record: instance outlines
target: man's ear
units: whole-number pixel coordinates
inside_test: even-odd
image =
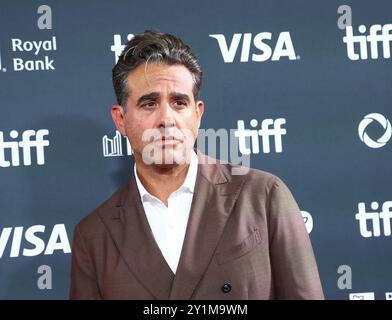
[[[204,102],[200,100],[199,99],[196,103],[196,112],[198,119],[198,127],[200,127],[202,116],[204,112]]]
[[[118,131],[124,136],[126,135],[125,126],[125,121],[124,116],[125,118],[125,113],[123,107],[119,105],[113,105],[111,111],[112,118]]]

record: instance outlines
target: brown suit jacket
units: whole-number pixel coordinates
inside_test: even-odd
[[[195,189],[185,238],[176,275],[171,271],[155,241],[144,212],[134,177],[74,228],[70,299],[285,299],[323,299],[323,294],[313,250],[299,209],[291,193],[279,178],[263,171],[252,169],[245,175],[232,175],[233,164],[199,164]],[[198,153],[200,163],[206,163],[206,156]]]

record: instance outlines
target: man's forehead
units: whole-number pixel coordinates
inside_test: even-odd
[[[191,74],[187,68],[182,65],[174,65],[170,66],[162,63],[149,63],[140,65],[128,75],[128,85],[131,91],[143,91],[147,90],[150,91],[154,86],[158,86],[164,84],[166,85],[182,87],[183,90],[192,90],[193,84],[193,79]]]

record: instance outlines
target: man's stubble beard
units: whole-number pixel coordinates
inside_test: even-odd
[[[192,131],[188,129],[179,130],[181,131],[181,133],[171,134],[176,138],[163,140],[161,130],[154,129],[145,132],[142,137],[142,141],[149,141],[144,146],[141,154],[144,164],[157,166],[161,168],[169,168],[180,165],[188,164],[190,163],[191,155],[196,138]]]

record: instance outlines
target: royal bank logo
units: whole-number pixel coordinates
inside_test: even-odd
[[[9,133],[9,138],[6,139],[3,131],[0,131],[0,167],[11,167],[9,166],[17,167],[21,165],[28,166],[33,164],[32,156],[35,152],[36,165],[45,165],[45,147],[49,146],[49,140],[44,138],[49,135],[49,130],[45,129],[40,130],[29,130],[23,131],[20,135],[17,130],[11,130]]]
[[[53,52],[57,51],[57,39],[55,35],[42,40],[23,39],[23,37],[17,37],[10,39],[10,58],[7,65],[11,65],[11,69],[16,72],[20,72],[25,71],[29,72],[36,71],[55,71],[55,62],[52,56]],[[38,8],[36,13],[40,14],[37,20],[37,25],[40,30],[48,29],[52,30],[52,11],[50,6],[46,5],[40,5]],[[7,49],[7,45],[3,43],[2,46],[2,52],[0,52],[0,70],[7,73],[8,69],[5,65],[4,55],[1,55]]]
[[[365,116],[359,124],[358,129],[358,134],[361,141],[366,145],[371,148],[380,148],[386,145],[386,144],[390,139],[392,135],[392,130],[390,121],[381,114],[377,113],[372,113]],[[369,125],[374,122],[378,123],[382,127],[384,131],[381,137],[375,140],[369,137],[368,133],[366,132]]]
[[[277,119],[266,119],[262,120],[260,126],[258,120],[254,119],[250,120],[249,125],[254,129],[245,129],[245,120],[237,120],[237,128],[233,134],[238,138],[240,153],[244,155],[255,154],[260,154],[260,136],[261,138],[261,147],[263,153],[271,153],[271,137],[273,144],[273,151],[280,154],[283,150],[282,141],[282,136],[287,134],[287,130],[283,127],[286,123],[286,118],[279,118]]]
[[[296,60],[301,58],[296,55],[290,33],[291,32],[285,31],[279,34],[275,39],[271,32],[262,32],[254,35],[251,33],[234,33],[230,40],[223,34],[211,34],[208,36],[218,41],[217,42],[222,55],[224,63],[233,63],[238,53],[240,51],[239,62],[246,62],[250,61],[257,62],[262,62],[270,60],[273,61],[278,61],[283,58],[287,58],[289,60]]]
[[[29,54],[30,58],[13,58],[13,70],[16,71],[51,71],[55,70],[54,61],[47,53],[48,52],[57,50],[57,43],[56,36],[52,36],[49,40],[39,41],[32,40],[32,41],[15,38],[11,39],[11,47],[12,51],[20,55],[23,54]]]
[[[116,135],[112,138],[108,138],[107,134],[102,138],[102,142],[103,154],[104,157],[115,157],[127,155],[132,155],[133,153],[131,146],[127,138],[122,136],[120,132],[116,130]],[[126,148],[126,154],[124,154],[123,149],[125,150]],[[124,142],[126,145],[125,149],[124,147]]]
[[[359,229],[361,236],[366,238],[373,237],[380,237],[382,233],[385,236],[391,236],[392,201],[387,201],[383,203],[380,210],[379,203],[374,201],[370,206],[372,211],[368,212],[366,209],[366,204],[363,202],[358,203],[358,211],[355,215],[355,219],[359,221]]]

